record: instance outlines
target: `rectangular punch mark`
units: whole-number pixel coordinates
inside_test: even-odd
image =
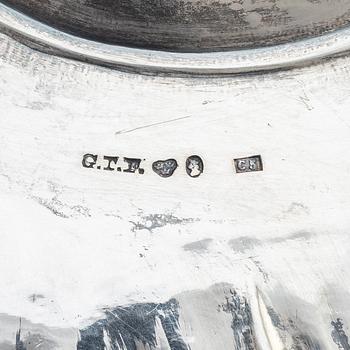
[[[234,162],[236,173],[243,173],[259,171],[263,171],[263,166],[262,159],[260,155],[256,155],[256,156],[247,157],[235,159],[234,158]]]

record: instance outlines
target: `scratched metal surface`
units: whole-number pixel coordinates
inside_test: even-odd
[[[350,186],[349,56],[335,58],[302,68],[257,74],[210,77],[182,77],[133,74],[45,54],[30,48],[4,34],[0,36],[0,350],[74,350],[229,350],[282,349],[315,350],[330,349],[349,350],[350,320],[349,270]],[[242,172],[241,158],[261,155],[262,171]],[[141,160],[134,173],[124,158]],[[204,162],[194,173],[189,164],[199,157]]]

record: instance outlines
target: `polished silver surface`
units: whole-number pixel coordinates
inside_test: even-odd
[[[323,35],[283,44],[240,51],[193,53],[158,51],[106,44],[59,31],[1,4],[0,13],[0,350],[349,350],[350,322],[350,180],[350,82],[349,29],[345,27]],[[325,2],[313,2],[312,6],[324,8]]]

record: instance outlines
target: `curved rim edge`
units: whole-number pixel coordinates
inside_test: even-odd
[[[350,28],[344,28],[321,36],[284,44],[267,47],[242,50],[219,52],[193,53],[182,53],[151,50],[104,44],[81,38],[59,31],[16,11],[0,2],[0,25],[19,35],[44,46],[50,47],[63,53],[65,56],[104,65],[149,71],[172,72],[199,74],[225,74],[253,72],[290,68],[340,54],[350,50]]]

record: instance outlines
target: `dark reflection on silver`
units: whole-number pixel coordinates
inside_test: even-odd
[[[190,52],[237,49],[278,44],[318,35],[349,24],[349,2],[345,0],[330,1],[326,0],[312,1],[308,0],[236,1],[212,0],[204,1],[187,0],[183,1],[157,0],[53,0],[49,1],[35,0],[3,0],[2,2],[40,21],[65,32],[85,38],[101,42],[143,48]]]

